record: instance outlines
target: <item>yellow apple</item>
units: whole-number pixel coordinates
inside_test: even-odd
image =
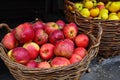
[[[98,2],[97,5],[104,5],[104,3],[102,2]]]
[[[83,0],[84,2],[89,1],[91,0]]]
[[[109,20],[119,20],[119,17],[115,14],[113,14],[109,16],[108,19]]]
[[[108,10],[104,8],[105,9],[101,9],[99,13],[99,16],[100,18],[105,20],[108,19],[108,15],[109,11]]]
[[[14,57],[13,59],[12,54],[13,49],[12,49],[8,51],[7,54],[10,59],[14,61]]]
[[[116,12],[120,10],[120,3],[118,2],[112,2],[108,9],[109,9],[110,12]]]
[[[84,17],[89,17],[90,16],[90,12],[88,8],[83,8],[80,12],[80,14]]]
[[[113,15],[117,15],[117,13],[109,13],[109,17]]]
[[[118,12],[117,15],[119,18],[120,20],[120,12]]]
[[[93,2],[91,1],[86,1],[84,5],[84,7],[89,8],[87,9],[91,9],[93,6]]]
[[[67,6],[69,10],[73,13],[75,13],[75,12],[72,6],[70,5]]]
[[[90,16],[94,17],[98,16],[99,12],[99,8],[95,7],[97,8],[94,8],[90,9]]]
[[[80,13],[81,9],[82,11],[83,5],[82,3],[77,3],[79,2],[75,3],[75,6]]]
[[[108,9],[105,8],[100,10],[100,14],[103,13],[109,13]]]
[[[105,20],[108,19],[108,13],[102,12],[104,13],[99,14],[99,16],[100,18]]]
[[[83,0],[83,4],[86,4],[84,3],[91,0]]]

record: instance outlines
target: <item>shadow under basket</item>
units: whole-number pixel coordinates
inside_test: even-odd
[[[23,65],[13,61],[9,58],[8,58],[7,54],[7,50],[1,42],[0,45],[0,55],[1,59],[2,59],[9,70],[10,72],[16,80],[80,80],[80,77],[85,73],[88,68],[91,61],[92,60],[97,56],[99,49],[100,42],[102,33],[102,26],[101,28],[100,24],[93,24],[91,25],[96,25],[96,27],[98,27],[99,31],[98,29],[97,37],[94,37],[94,35],[88,31],[83,29],[80,27],[79,28],[79,33],[84,33],[88,35],[90,40],[90,42],[88,48],[87,47],[88,53],[81,62],[79,62],[63,67],[51,68],[47,69],[33,68],[28,68]],[[4,27],[8,30],[10,31],[11,30],[7,24],[3,23],[4,24],[0,24],[0,28]]]
[[[89,25],[92,23],[99,23],[100,21],[101,25],[102,29],[103,27],[103,32],[101,42],[99,51],[98,55],[103,57],[106,58],[118,55],[120,54],[120,20],[109,20],[95,19],[91,19],[83,17],[77,10],[75,6],[74,7],[74,3],[69,0],[65,0],[64,5],[64,11],[66,19],[69,22],[74,22],[78,25],[82,27],[84,29],[93,31],[93,32],[95,36],[98,31],[99,30],[95,29],[97,27],[91,26],[89,28],[88,24]],[[72,12],[71,11],[68,6],[70,6],[68,5],[72,6],[74,13]],[[104,0],[103,1],[104,2],[110,1],[108,0]],[[112,0],[115,1],[119,1],[117,0]],[[102,1],[100,0],[97,1]]]

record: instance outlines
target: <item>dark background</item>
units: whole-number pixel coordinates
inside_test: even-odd
[[[4,22],[10,24],[12,27],[13,25],[13,23],[20,23],[26,21],[31,21],[35,19],[36,17],[42,19],[44,21],[49,21],[54,20],[54,21],[58,19],[57,15],[58,16],[59,15],[60,20],[63,16],[64,15],[63,10],[63,1],[65,0],[9,0],[11,1],[7,0],[4,0],[0,2],[0,22]]]

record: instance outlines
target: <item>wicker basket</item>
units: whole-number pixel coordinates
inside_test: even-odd
[[[98,26],[99,32],[98,30],[98,34],[96,38],[92,35],[93,34],[87,31],[88,30],[81,29],[79,26],[79,33],[84,33],[88,35],[90,39],[90,43],[88,49],[88,53],[84,59],[80,62],[73,64],[63,67],[55,68],[45,69],[33,68],[35,69],[28,68],[21,64],[15,62],[8,58],[7,54],[6,56],[7,50],[1,42],[0,45],[0,56],[2,60],[3,60],[5,64],[8,68],[10,72],[16,80],[80,80],[80,76],[81,77],[83,73],[85,73],[88,68],[91,61],[91,60],[95,58],[98,53],[99,49],[100,40],[101,40],[102,31],[102,27],[100,27],[100,24],[93,24],[91,25],[96,25],[97,28]],[[8,31],[12,31],[11,30],[7,24],[2,23],[1,25],[0,23],[0,28],[1,28],[5,27]]]
[[[88,25],[90,25],[92,23],[97,23],[101,22],[101,26],[103,27],[103,33],[101,41],[99,55],[106,58],[114,56],[120,54],[120,20],[108,20],[92,19],[86,18],[80,15],[80,13],[79,13],[74,5],[74,3],[69,0],[65,0],[64,5],[64,10],[66,18],[68,21],[69,22],[74,22],[83,28],[87,30],[90,30],[94,32],[95,35],[97,32],[97,31],[94,26],[89,27]],[[75,13],[72,13],[68,7],[68,5],[71,5]],[[106,2],[109,0],[97,0],[100,1]],[[115,1],[119,1],[117,0],[112,0]]]

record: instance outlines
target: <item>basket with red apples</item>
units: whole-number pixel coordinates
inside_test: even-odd
[[[95,58],[98,52],[99,48],[100,41],[102,33],[102,27],[98,24],[91,24],[96,26],[99,29],[97,38],[96,36],[95,38],[93,34],[92,36],[92,32],[87,31],[79,27],[74,23],[73,22],[69,23],[65,23],[63,20],[59,20],[55,22],[45,22],[37,20],[33,23],[29,22],[25,22],[19,25],[13,29],[10,28],[7,24],[3,23],[0,24],[0,28],[1,28],[5,27],[9,32],[4,36],[0,44],[0,56],[8,68],[10,72],[16,80],[79,80],[81,75],[87,70],[90,63],[93,58]]]

